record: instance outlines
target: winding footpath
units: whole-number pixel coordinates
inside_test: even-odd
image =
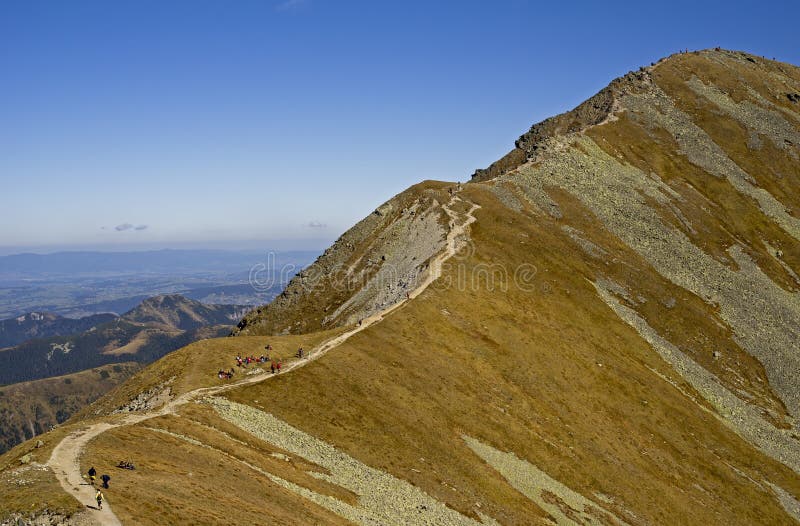
[[[101,422],[76,431],[63,438],[54,449],[47,464],[52,470],[64,490],[82,503],[94,503],[96,489],[84,479],[80,464],[80,455],[89,441],[110,429],[131,425],[160,416],[176,413],[176,408],[200,398],[216,395],[231,390],[270,379],[275,376],[265,373],[224,385],[200,388],[182,394],[156,410],[145,413],[129,415],[117,422]],[[310,352],[307,357],[288,364],[284,369],[284,374],[320,358],[359,332],[381,321],[388,315],[419,295],[441,276],[444,262],[456,254],[458,247],[458,238],[466,233],[467,227],[477,220],[473,214],[480,206],[473,203],[470,209],[465,213],[466,219],[459,224],[459,215],[450,208],[456,202],[464,202],[454,194],[450,201],[442,207],[450,219],[450,229],[447,235],[444,250],[430,261],[427,274],[422,282],[403,299],[392,305],[362,320],[359,325],[321,344]],[[92,510],[91,519],[97,524],[103,526],[121,526],[121,523],[112,510],[110,504],[106,501],[102,510]]]

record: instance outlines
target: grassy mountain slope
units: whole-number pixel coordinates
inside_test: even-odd
[[[0,420],[3,424],[0,434],[0,451],[6,451],[15,445],[45,432],[54,426],[63,422],[71,415],[94,401],[108,391],[127,380],[132,374],[142,367],[138,364],[129,362],[104,366],[67,375],[28,382],[23,382],[0,388]]]
[[[0,428],[0,452],[43,432],[92,402],[126,379],[143,365],[149,363],[174,350],[201,339],[226,335],[242,311],[241,307],[230,305],[206,305],[174,294],[147,299],[128,313],[71,335],[29,340],[15,347],[0,351],[0,384],[10,384],[0,391],[7,396],[0,398],[0,412],[3,424]]]
[[[446,183],[423,183],[390,202],[393,211],[363,221],[305,274],[314,288],[294,282],[281,300],[248,314],[238,334],[291,334],[317,347],[339,331],[352,331],[325,354],[313,354],[305,365],[267,380],[196,392],[193,399],[171,394],[126,421],[112,412],[144,390],[213,386],[214,373],[236,351],[248,353],[269,341],[264,336],[210,340],[174,353],[136,376],[64,427],[75,430],[100,421],[115,425],[89,442],[78,460],[106,469],[121,458],[132,458],[140,468],[135,473],[117,472],[107,496],[122,523],[302,523],[356,524],[791,524],[800,520],[800,69],[737,52],[718,50],[676,55],[616,81],[588,105],[545,123],[522,137],[515,153],[452,196]],[[29,452],[43,463],[62,429],[47,435],[43,452],[26,443],[0,458],[4,501],[9,510],[45,508],[34,487],[53,488],[55,473],[45,468],[15,474],[13,468]],[[415,288],[434,267],[434,258],[404,261],[399,272],[390,265],[396,254],[415,252],[414,222],[398,214],[399,202],[426,217],[425,246],[449,247],[445,234],[475,218],[466,236],[456,236],[458,252],[441,266],[441,276],[417,296]],[[412,299],[381,319],[359,320],[413,290]],[[319,280],[337,268],[358,283],[348,294],[338,284]],[[71,512],[57,491],[49,509]],[[393,239],[401,242],[396,252],[384,250]],[[12,481],[37,476],[30,486]]]

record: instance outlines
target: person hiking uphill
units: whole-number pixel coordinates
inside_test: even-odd
[[[109,483],[111,477],[109,475],[105,474],[104,473],[101,477],[101,479],[103,483],[103,488],[107,489],[109,488],[108,481]]]
[[[96,471],[94,467],[92,465],[88,471],[88,475],[91,483],[93,486],[96,478]]]
[[[97,502],[98,509],[102,511],[102,505],[104,498],[102,492],[98,489],[95,497]]]

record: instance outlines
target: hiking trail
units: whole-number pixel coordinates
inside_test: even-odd
[[[94,506],[96,488],[84,479],[80,464],[80,456],[87,443],[94,438],[111,429],[131,425],[163,415],[174,414],[177,408],[198,398],[216,395],[226,391],[267,380],[277,375],[266,373],[223,385],[200,388],[182,394],[155,410],[145,413],[128,415],[116,422],[101,422],[70,433],[56,445],[47,464],[53,471],[63,489],[83,504],[90,503]],[[450,208],[456,202],[464,202],[455,192],[448,203],[441,206],[449,218],[450,228],[446,237],[444,250],[430,260],[426,276],[418,286],[409,292],[407,297],[364,319],[352,329],[322,343],[302,358],[288,364],[282,369],[284,374],[301,367],[320,358],[356,334],[381,321],[388,315],[419,295],[441,276],[444,262],[456,255],[458,238],[466,233],[466,228],[478,219],[473,214],[480,206],[474,203],[465,214],[466,218],[460,222],[459,214]],[[121,522],[113,512],[109,500],[104,500],[103,510],[93,510],[90,516],[94,523],[103,526],[121,526]]]

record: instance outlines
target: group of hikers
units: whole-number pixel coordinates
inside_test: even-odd
[[[98,509],[102,509],[102,504],[104,500],[104,495],[99,487],[96,492],[95,498],[97,502]],[[92,466],[88,471],[88,475],[90,482],[93,486],[95,485],[97,473],[96,469]],[[108,484],[111,478],[108,474],[104,474],[101,476],[102,484],[102,488],[106,489],[110,488]]]
[[[270,370],[272,374],[280,373],[283,365],[281,359],[271,359],[269,354],[263,354],[258,357],[254,355],[246,356],[237,355],[235,358],[236,366],[246,368],[252,364],[265,364],[270,361]],[[229,379],[233,378],[235,371],[233,367],[228,371],[221,368],[218,371],[218,379]],[[300,359],[307,358],[306,352],[301,346],[296,353],[296,357]],[[272,346],[267,344],[264,349],[269,352],[273,350]]]
[[[242,366],[246,367],[248,365],[252,363],[265,363],[269,358],[262,354],[259,358],[255,358],[255,356],[244,357],[236,356],[237,366],[242,367]]]
[[[97,503],[97,509],[102,510],[102,505],[105,499],[104,495],[100,488],[96,488],[95,499]],[[91,484],[94,488],[96,482],[97,472],[93,465],[87,472]],[[135,470],[135,466],[132,462],[123,460],[118,463],[117,467],[122,469]],[[108,474],[103,474],[100,478],[102,482],[102,489],[109,489],[109,482],[111,478]]]

